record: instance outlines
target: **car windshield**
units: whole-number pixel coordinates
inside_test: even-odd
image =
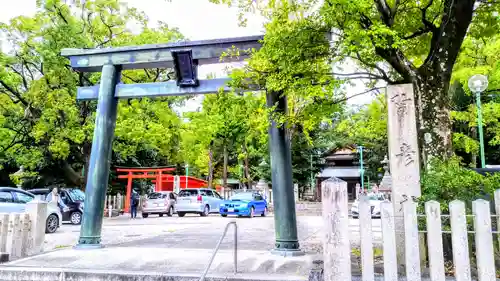
[[[381,195],[368,195],[368,200],[372,200],[377,201],[377,200],[379,201],[383,201],[384,199],[385,198]]]
[[[198,195],[198,191],[196,190],[181,190],[178,196],[181,197],[185,197],[196,196]]]
[[[148,195],[148,199],[160,199],[164,197],[165,196],[167,195],[161,193],[155,192],[153,193],[152,193]]]
[[[232,200],[253,200],[253,194],[251,193],[239,193],[234,195],[229,199]]]
[[[82,191],[78,189],[69,189],[68,192],[69,195],[73,201],[84,201],[85,199],[85,193]]]

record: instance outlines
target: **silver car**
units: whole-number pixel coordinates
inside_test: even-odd
[[[17,188],[5,187],[0,187],[0,213],[24,213],[26,209],[26,204],[31,201],[35,199],[35,195],[31,193]],[[62,215],[59,208],[56,203],[50,201],[47,206],[46,233],[55,233],[62,223]]]
[[[146,199],[143,203],[142,210],[142,217],[147,218],[151,214],[158,214],[161,218],[165,214],[168,216],[172,216],[175,210],[175,203],[176,197],[173,192],[165,192],[154,192],[148,195]]]
[[[203,188],[199,189],[195,188],[188,188],[180,191],[177,198],[176,209],[177,213],[179,217],[184,217],[188,213],[193,213],[198,214],[201,216],[207,216],[211,213],[219,213],[219,207],[223,200],[223,199],[216,191],[209,189]]]

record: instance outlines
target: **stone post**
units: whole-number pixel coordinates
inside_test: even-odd
[[[355,199],[359,200],[361,189],[361,187],[359,183],[356,183],[355,188],[356,195],[355,193]]]
[[[19,231],[21,226],[20,225],[20,214],[18,213],[13,213],[11,214],[10,215],[9,224],[9,228],[7,240],[7,253],[9,254],[10,258],[11,259],[15,259],[20,257],[19,245],[20,247],[21,241],[22,243]]]
[[[470,253],[469,249],[467,224],[465,203],[459,200],[455,200],[449,203],[450,217],[450,221],[452,241],[453,256],[454,274],[457,281],[468,281],[472,280],[471,275]]]
[[[113,211],[112,200],[111,195],[109,195],[108,198],[108,215],[111,219],[112,215],[112,209]]]
[[[117,193],[117,208],[119,213],[121,213],[123,207],[122,206],[122,195],[119,193]]]
[[[324,254],[324,281],[346,281],[351,280],[351,251],[349,237],[348,196],[347,182],[341,180],[336,178],[331,178],[322,182],[321,186],[322,194],[322,210],[324,225],[323,256]]]
[[[9,255],[7,252],[7,246],[6,248],[7,241],[9,222],[9,215],[7,214],[0,214],[0,263],[9,261]]]
[[[480,199],[473,201],[472,205],[474,217],[474,222],[476,255],[478,270],[478,280],[496,280],[495,261],[495,254],[493,241],[491,217],[490,206],[489,202],[485,200]]]
[[[29,215],[31,220],[31,237],[30,239],[33,243],[31,248],[30,255],[39,253],[43,250],[43,246],[45,238],[45,233],[47,214],[47,207],[48,203],[42,200],[36,198],[30,202],[26,203],[26,211]]]
[[[174,178],[174,192],[178,194],[180,191],[180,178],[177,174]],[[223,195],[224,197],[224,190],[221,190],[221,192]]]
[[[294,196],[295,202],[298,202],[299,200],[299,188],[298,184],[294,184]]]
[[[24,213],[22,216],[21,221],[21,242],[22,240],[21,247],[20,255],[21,257],[25,257],[30,254],[30,250],[33,244],[32,243],[31,238],[32,240],[31,229],[31,221],[30,217],[28,213]]]
[[[410,200],[421,195],[420,182],[420,163],[416,122],[416,118],[413,87],[412,84],[401,84],[387,86],[388,112],[388,134],[390,169],[392,177],[392,192],[391,197],[395,213],[395,226],[398,255],[398,264],[403,265],[405,261],[404,248],[405,250],[404,233],[404,227],[402,202],[405,200]]]
[[[495,213],[498,217],[497,216],[496,224],[497,230],[500,230],[500,193],[500,189],[496,189],[494,193],[495,212]],[[497,235],[497,240],[498,246],[500,249],[500,235]]]

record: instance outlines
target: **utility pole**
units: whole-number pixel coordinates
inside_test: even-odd
[[[361,188],[364,192],[364,174],[363,157],[363,146],[358,146],[358,149],[360,157],[360,170],[361,184]]]
[[[314,190],[314,186],[315,180],[314,182],[313,167],[313,156],[311,153],[310,158],[310,189],[311,191]]]
[[[186,171],[186,176],[185,187],[187,190],[188,186],[188,182],[189,170],[189,165],[186,163],[185,167]]]

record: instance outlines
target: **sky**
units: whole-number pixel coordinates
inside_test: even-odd
[[[263,34],[264,30],[263,26],[264,20],[260,16],[254,15],[249,15],[247,26],[243,27],[238,26],[237,9],[221,5],[212,4],[207,0],[172,0],[170,3],[166,0],[126,0],[128,4],[146,13],[150,20],[150,24],[153,25],[159,21],[165,22],[172,27],[177,27],[184,36],[191,40],[215,39],[219,38],[249,36]],[[4,5],[0,10],[0,22],[7,22],[10,18],[21,15],[31,16],[36,11],[35,0],[16,0],[14,5]],[[203,78],[209,73],[215,72],[219,77],[224,75],[224,65],[202,66],[199,70],[199,76]],[[351,99],[348,103],[355,104],[366,104],[371,100],[368,95],[363,96]],[[195,110],[200,104],[201,96],[188,103],[183,111]],[[357,83],[357,85],[348,89],[348,96],[361,92],[365,90],[361,83]],[[344,71],[349,72],[353,70],[353,66],[346,66]]]

